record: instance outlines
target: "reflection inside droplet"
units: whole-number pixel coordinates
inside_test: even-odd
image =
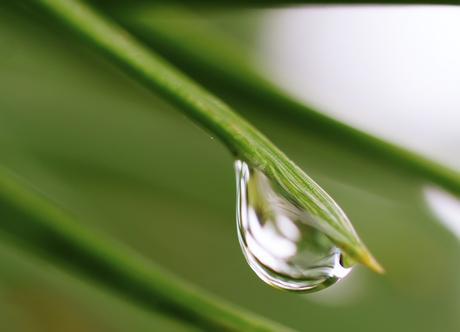
[[[238,237],[246,259],[251,267],[260,278],[271,286],[292,291],[315,291],[330,286],[347,275],[351,269],[342,266],[340,249],[335,246],[324,233],[313,226],[319,223],[313,216],[297,207],[286,199],[281,193],[277,192],[271,182],[264,173],[257,169],[249,167],[247,163],[237,160],[235,164],[237,183],[237,221]]]

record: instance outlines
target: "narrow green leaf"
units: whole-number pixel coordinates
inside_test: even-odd
[[[220,139],[237,158],[243,159],[264,172],[280,186],[288,198],[317,218],[319,223],[329,230],[327,234],[340,248],[354,260],[362,263],[377,272],[384,271],[367,249],[340,208],[322,189],[263,135],[220,100],[215,97],[140,43],[126,31],[114,23],[108,18],[82,2],[76,1],[41,0],[37,2],[45,9],[81,35],[89,42],[117,62],[136,78],[174,104],[181,110]]]

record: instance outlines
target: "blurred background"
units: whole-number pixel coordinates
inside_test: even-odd
[[[0,4],[0,136],[1,162],[93,230],[109,235],[180,276],[233,303],[301,331],[458,331],[460,327],[460,199],[405,169],[338,141],[287,113],[273,111],[233,90],[216,74],[201,71],[157,41],[157,50],[239,111],[271,139],[335,198],[347,213],[359,233],[388,272],[382,277],[357,266],[347,279],[318,294],[300,295],[276,291],[261,282],[246,264],[237,241],[235,225],[235,194],[232,155],[216,140],[167,103],[139,85],[67,31],[24,7]],[[298,7],[286,9],[194,8],[133,4],[109,8],[115,18],[143,37],[161,29],[191,30],[203,24],[225,35],[231,45],[238,44],[250,63],[288,94],[335,118],[414,151],[460,171],[460,43],[460,10],[455,7]],[[13,245],[4,234],[0,236],[0,330],[5,331],[192,331],[196,329],[171,317],[148,311],[81,277],[70,273]],[[215,46],[186,36],[189,44],[197,43],[196,53],[206,53]]]

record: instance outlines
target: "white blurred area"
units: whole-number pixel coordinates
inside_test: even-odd
[[[437,219],[454,235],[460,240],[460,200],[459,198],[440,188],[433,186],[426,186],[423,191],[427,203],[432,210],[434,214],[438,217]]]
[[[418,6],[382,7],[372,6],[354,7],[313,7],[270,10],[265,19],[260,47],[263,68],[280,85],[293,95],[324,112],[357,127],[404,146],[447,165],[460,170],[460,8],[447,6]]]

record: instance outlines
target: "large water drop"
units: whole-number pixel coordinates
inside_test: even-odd
[[[315,227],[315,218],[307,212],[298,208],[284,197],[266,175],[256,168],[252,168],[245,162],[237,160],[235,164],[237,184],[237,226],[239,241],[246,259],[250,266],[259,277],[268,284],[277,288],[293,291],[315,291],[328,287],[346,276],[352,269],[342,266],[342,255],[340,249],[336,247],[326,235]]]

